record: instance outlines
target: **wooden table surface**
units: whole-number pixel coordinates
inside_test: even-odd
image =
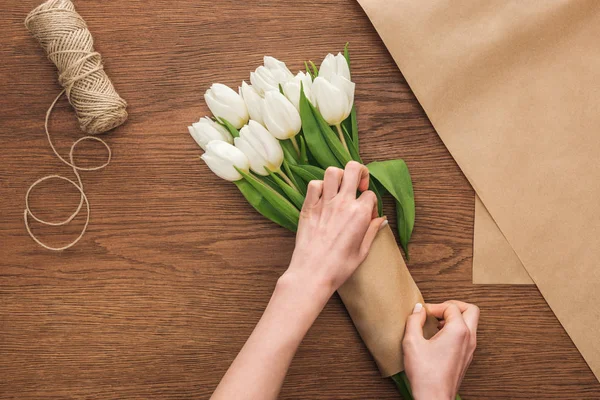
[[[113,161],[105,170],[81,174],[93,210],[88,231],[78,246],[58,254],[42,249],[29,238],[23,226],[24,195],[29,185],[43,175],[58,173],[71,177],[73,173],[53,156],[43,133],[44,112],[59,91],[55,69],[23,26],[24,17],[39,1],[4,0],[0,32],[0,352],[0,399],[78,398],[207,399],[258,320],[277,279],[289,261],[294,242],[293,235],[262,218],[249,207],[233,185],[218,179],[197,159],[201,152],[187,133],[187,124],[209,113],[201,95],[213,81],[237,87],[261,61],[263,54],[277,56],[296,72],[308,58],[319,62],[326,53],[340,51],[347,40],[351,45],[362,154],[365,161],[403,157],[408,164],[414,180],[417,214],[409,268],[427,300],[433,302],[456,298],[480,305],[479,347],[461,389],[464,399],[600,399],[600,386],[535,286],[478,286],[471,284],[474,192],[451,157],[361,8],[353,0],[240,2],[236,1],[76,1],[76,6],[89,25],[117,90],[129,103],[129,122],[105,136],[113,150]],[[380,379],[375,366],[337,295],[333,297],[301,346],[280,394],[283,399],[397,399],[392,382]],[[48,182],[33,194],[32,206],[40,215],[57,219],[69,215],[79,197],[67,184]],[[50,125],[60,152],[66,155],[72,142],[81,135],[69,104],[62,99]],[[64,243],[75,237],[83,222],[81,215],[71,226],[51,229],[33,224],[35,232],[54,245]],[[77,153],[80,164],[103,161],[103,149],[86,143]]]

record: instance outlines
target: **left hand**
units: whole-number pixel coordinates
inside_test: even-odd
[[[314,180],[309,183],[307,193],[300,216],[295,248],[290,266],[284,275],[304,282],[309,285],[316,285],[324,289],[330,296],[347,280],[366,257],[378,231],[386,221],[386,217],[377,217],[377,199],[375,194],[369,190],[369,172],[365,166],[352,160],[346,166],[345,170],[333,167],[327,168],[323,181]],[[357,199],[357,191],[363,192]]]

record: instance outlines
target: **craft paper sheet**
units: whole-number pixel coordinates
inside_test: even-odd
[[[445,144],[473,186],[483,203],[596,376],[600,377],[600,197],[600,2],[593,0],[547,1],[430,0],[425,2],[402,0],[359,0]]]

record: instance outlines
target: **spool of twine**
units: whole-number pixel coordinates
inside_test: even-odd
[[[84,191],[79,171],[92,171],[102,169],[111,162],[111,149],[105,141],[95,136],[84,136],[72,144],[68,161],[59,154],[52,142],[48,127],[50,116],[58,100],[65,94],[76,113],[81,129],[85,132],[92,135],[106,132],[124,123],[127,118],[126,103],[117,93],[110,79],[103,69],[101,55],[94,50],[93,38],[84,20],[75,10],[73,3],[69,0],[48,0],[30,12],[25,21],[26,27],[39,42],[49,58],[58,68],[59,82],[63,89],[55,99],[46,113],[45,124],[45,131],[52,150],[61,161],[73,169],[77,181],[58,175],[49,175],[39,179],[29,187],[25,200],[24,220],[27,231],[34,241],[48,250],[64,250],[76,244],[83,236],[88,225],[90,217],[90,204]],[[36,216],[30,209],[29,198],[33,188],[42,182],[53,179],[67,181],[76,187],[81,194],[79,206],[67,219],[57,222],[46,221]],[[85,202],[87,212],[85,224],[79,236],[67,245],[59,247],[47,246],[32,233],[29,223],[29,217],[44,225],[59,226],[67,224],[73,220],[81,210]],[[73,155],[76,146],[84,140],[100,141],[107,149],[107,159],[104,164],[92,167],[80,167],[75,164]]]

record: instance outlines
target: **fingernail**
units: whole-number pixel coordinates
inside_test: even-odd
[[[423,305],[420,303],[416,303],[416,304],[413,310],[413,314],[418,313],[423,309]]]
[[[387,217],[381,224],[379,230],[383,229],[383,228],[389,224],[388,219],[387,221]]]

